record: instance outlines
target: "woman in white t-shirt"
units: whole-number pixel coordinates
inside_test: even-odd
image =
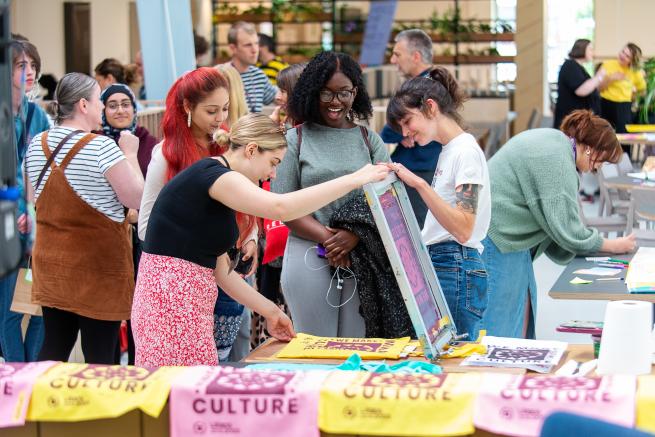
[[[455,79],[445,68],[437,67],[426,77],[418,77],[405,82],[392,99],[387,110],[388,123],[396,130],[420,144],[436,141],[443,144],[431,186],[400,164],[388,164],[405,184],[417,190],[429,209],[422,232],[422,238],[427,247],[434,267],[459,333],[468,333],[470,338],[476,339],[480,327],[480,321],[487,305],[487,274],[480,256],[483,249],[481,242],[485,237],[490,223],[491,208],[489,178],[485,156],[473,136],[465,132],[460,126],[461,118],[458,112],[464,98]]]

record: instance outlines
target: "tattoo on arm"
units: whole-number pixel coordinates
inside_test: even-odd
[[[478,201],[478,196],[480,185],[474,184],[463,184],[456,187],[456,204],[459,209],[466,213],[476,214]]]

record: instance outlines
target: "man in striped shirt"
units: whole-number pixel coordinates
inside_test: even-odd
[[[276,55],[275,45],[273,39],[269,36],[259,32],[259,63],[256,65],[265,73],[269,80],[273,85],[277,85],[277,77],[280,71],[289,66],[289,65]]]
[[[263,105],[272,103],[277,93],[277,88],[270,83],[264,72],[255,66],[257,62],[259,51],[259,38],[253,23],[238,22],[233,24],[228,33],[228,42],[232,55],[231,64],[239,71],[244,87],[246,101],[250,111],[254,113],[261,112]]]

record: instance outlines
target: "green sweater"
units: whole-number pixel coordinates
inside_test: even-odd
[[[568,137],[559,130],[551,129],[534,129],[523,132],[509,140],[488,163],[490,178],[492,205],[491,222],[488,235],[500,250],[504,253],[526,250],[537,247],[537,256],[545,252],[548,257],[560,264],[568,263],[576,254],[598,252],[603,241],[597,230],[585,227],[580,218],[578,197],[579,182],[575,166],[571,143]]]

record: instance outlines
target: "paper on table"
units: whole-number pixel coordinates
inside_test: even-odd
[[[588,261],[598,262],[605,261],[609,261],[611,258],[608,256],[600,256],[598,257],[586,257],[585,260]]]
[[[599,267],[592,267],[594,268],[580,269],[573,272],[576,274],[590,275],[601,276],[613,276],[617,274],[622,272],[622,269],[609,268]]]
[[[589,284],[593,282],[590,280],[585,280],[578,277],[576,277],[570,281],[570,283],[575,285],[584,284]]]
[[[650,171],[652,172],[640,172],[628,173],[626,174],[628,177],[640,179],[647,179],[651,180],[655,179],[655,171]]]

